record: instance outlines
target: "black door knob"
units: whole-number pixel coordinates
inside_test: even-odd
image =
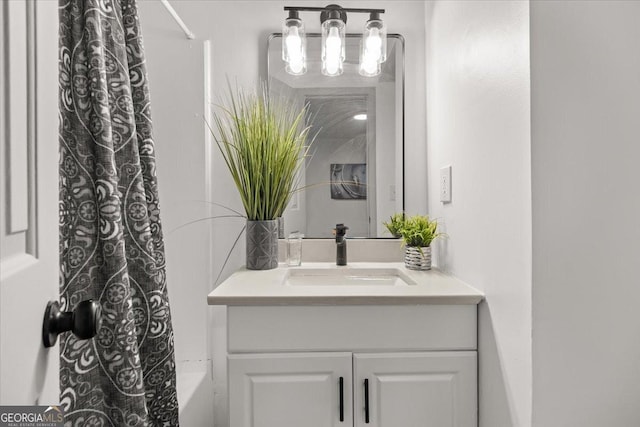
[[[72,331],[76,337],[83,340],[91,338],[95,336],[100,326],[100,320],[101,310],[100,305],[92,300],[80,301],[73,311],[64,312],[60,311],[60,304],[56,301],[50,301],[47,305],[45,312],[43,326],[43,343],[45,347],[52,347],[56,343],[58,335],[67,331]]]

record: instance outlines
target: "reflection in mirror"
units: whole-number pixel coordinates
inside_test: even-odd
[[[303,75],[291,75],[286,72],[281,50],[281,35],[277,34],[269,37],[268,56],[269,88],[275,96],[285,96],[308,108],[307,122],[311,127],[311,135],[316,135],[311,147],[310,154],[300,172],[299,187],[305,189],[295,193],[284,214],[285,236],[296,230],[311,238],[330,238],[337,222],[349,227],[348,237],[391,237],[382,224],[394,213],[403,211],[403,94],[404,40],[398,35],[388,35],[387,61],[382,64],[382,72],[376,77],[363,77],[358,72],[360,35],[347,35],[345,70],[341,76],[331,77],[322,75],[320,57],[320,35],[307,34],[307,72]]]

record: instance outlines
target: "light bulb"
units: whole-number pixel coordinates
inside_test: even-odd
[[[359,73],[364,76],[369,77],[377,76],[381,71],[380,62],[374,59],[364,58],[360,65]]]
[[[339,58],[341,55],[341,40],[337,28],[331,27],[326,42],[326,54],[327,60],[331,60]]]
[[[369,35],[367,36],[365,44],[366,53],[374,60],[378,61],[382,56],[382,40],[380,36],[379,30],[376,28],[372,28]]]
[[[304,67],[304,58],[302,48],[302,38],[298,35],[298,31],[295,27],[291,29],[289,36],[287,34],[286,43],[288,54],[288,65],[291,73],[295,74],[299,74],[303,71]]]
[[[327,75],[333,76],[341,73],[342,41],[337,27],[331,27],[325,42],[325,71]]]
[[[363,61],[363,70],[368,73],[375,73],[377,69],[377,61],[373,60]]]
[[[329,30],[329,35],[325,43],[325,70],[327,75],[334,76],[340,74],[340,61],[342,54],[342,40],[340,39],[340,35],[336,27],[331,27]]]
[[[361,40],[360,51],[360,59],[359,74],[366,77],[373,77],[379,75],[381,72],[381,56],[382,58],[381,49],[382,43],[380,37],[371,37],[371,32],[370,32]]]
[[[345,23],[341,19],[335,18],[329,18],[322,23],[322,74],[329,76],[337,76],[342,74],[343,70],[343,62],[345,58],[345,47],[344,43],[345,35]]]
[[[291,27],[289,33],[286,37],[286,43],[287,51],[291,54],[296,52],[300,52],[302,47],[302,40],[299,34],[297,27]]]
[[[372,49],[379,49],[382,45],[382,41],[380,36],[380,32],[378,28],[371,28],[370,33],[367,38],[367,48]]]
[[[325,69],[327,74],[330,75],[336,75],[339,71],[339,61],[332,59],[328,59],[326,62]]]
[[[302,74],[304,70],[304,62],[301,58],[296,60],[291,59],[288,64],[289,71],[293,74]]]

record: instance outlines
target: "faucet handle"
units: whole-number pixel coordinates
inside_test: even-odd
[[[346,231],[350,228],[344,225],[345,224],[339,223],[341,224],[336,224],[336,226],[333,230],[333,234],[338,238],[339,237],[343,237],[346,235]]]

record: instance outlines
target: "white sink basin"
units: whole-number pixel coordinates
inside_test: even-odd
[[[317,269],[307,268],[297,269],[290,269],[284,279],[284,285],[289,286],[367,286],[378,287],[383,286],[387,287],[415,285],[416,283],[401,271],[395,268],[358,268],[344,267],[346,268]]]

